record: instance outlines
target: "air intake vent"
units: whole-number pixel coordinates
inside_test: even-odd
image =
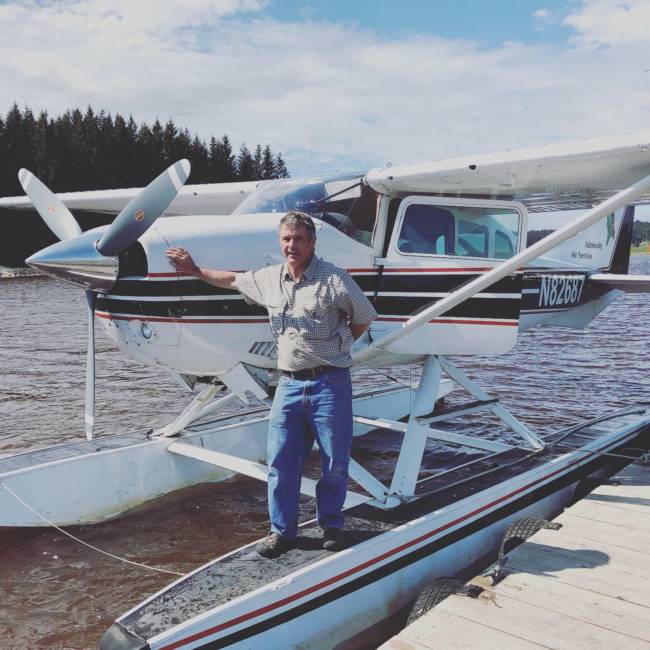
[[[258,355],[273,359],[277,359],[277,350],[275,342],[271,341],[260,341],[262,342],[257,342],[252,345],[249,351],[249,353]]]

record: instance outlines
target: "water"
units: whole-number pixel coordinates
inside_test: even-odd
[[[523,334],[513,352],[499,357],[453,360],[536,431],[543,433],[636,401],[650,401],[648,331],[650,312],[648,295],[623,295],[585,330],[539,329]],[[169,582],[172,576],[141,570],[99,555],[52,529],[0,530],[0,648],[93,648],[114,618]],[[85,300],[82,293],[44,278],[0,280],[0,309],[2,328],[0,343],[0,455],[59,442],[83,439],[83,411],[86,335]],[[240,476],[215,486],[198,486],[160,499],[110,523],[69,529],[74,535],[113,554],[184,573],[224,552],[265,535],[267,528],[265,485]],[[172,419],[189,398],[171,377],[133,361],[120,353],[98,328],[96,436],[162,425]],[[355,443],[354,457],[374,471],[386,472],[400,440],[387,434],[381,441],[367,439]],[[650,275],[650,255],[634,255],[630,272]],[[413,366],[387,370],[404,382],[416,379],[418,370]],[[436,464],[447,465],[456,452],[439,447]],[[364,371],[361,382],[386,384],[385,376]],[[474,426],[492,431],[493,423],[477,415]],[[310,516],[311,506],[306,499],[302,514]],[[459,401],[463,395],[452,395],[450,401]]]

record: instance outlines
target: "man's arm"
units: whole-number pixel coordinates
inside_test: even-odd
[[[172,266],[180,273],[184,275],[192,275],[209,284],[222,288],[228,289],[233,288],[233,284],[236,278],[236,273],[232,271],[228,271],[204,268],[197,266],[192,257],[185,249],[172,247],[167,250],[166,254],[169,259]]]
[[[365,331],[370,327],[370,322],[365,324],[350,324],[350,330],[355,341],[362,336]]]
[[[356,341],[368,329],[373,320],[377,317],[377,313],[373,306],[363,292],[352,278],[345,270],[341,270],[341,278],[343,285],[341,293],[341,302],[343,310],[347,315],[349,319],[349,325],[352,336]]]

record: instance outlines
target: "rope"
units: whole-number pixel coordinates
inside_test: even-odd
[[[8,487],[5,483],[0,481],[0,486],[6,490],[19,502],[30,511],[50,526],[71,539],[87,547],[96,552],[127,564],[153,571],[182,577],[184,574],[136,562],[110,553],[94,546],[76,537],[58,526],[34,509]]]

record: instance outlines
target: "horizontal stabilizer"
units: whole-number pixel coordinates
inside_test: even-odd
[[[650,275],[634,275],[620,274],[598,273],[590,276],[589,281],[593,283],[606,286],[612,289],[617,289],[629,293],[650,293]]]

